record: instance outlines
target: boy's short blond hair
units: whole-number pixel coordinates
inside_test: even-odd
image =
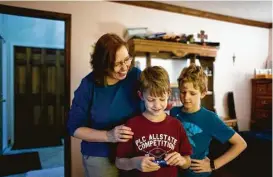
[[[170,87],[170,83],[169,76],[167,72],[163,67],[157,66],[151,66],[146,68],[141,72],[140,79],[140,90],[142,93],[148,90],[150,91],[150,95],[153,96],[162,96],[166,93],[170,94],[171,89]]]
[[[193,85],[195,89],[199,89],[201,93],[207,92],[208,86],[208,79],[201,66],[197,66],[196,64],[192,64],[188,67],[185,67],[181,72],[180,77],[179,75],[178,82],[179,87],[180,89],[183,85],[183,83],[185,83],[189,82],[193,83]]]

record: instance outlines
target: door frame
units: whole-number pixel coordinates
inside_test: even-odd
[[[65,92],[64,96],[65,102],[64,101],[65,113],[65,124],[67,121],[67,117],[70,106],[70,69],[71,47],[71,14],[60,13],[47,11],[38,10],[26,8],[18,7],[3,5],[0,4],[0,13],[11,15],[16,15],[21,16],[38,18],[56,20],[60,20],[65,22],[65,50],[64,48],[65,54],[65,65],[64,69],[65,73]],[[71,177],[71,141],[70,136],[67,131],[65,131],[64,144],[64,169],[65,177]]]
[[[2,71],[3,63],[3,46],[4,40],[2,36],[1,35],[0,33],[0,70],[1,68],[0,73],[0,155],[4,154],[3,153],[3,127],[2,129],[3,123],[3,104],[4,100],[3,93],[2,84],[3,80],[2,78],[3,72],[2,74],[3,70]]]

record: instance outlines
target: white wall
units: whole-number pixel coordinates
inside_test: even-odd
[[[273,38],[272,33],[272,27],[269,32],[269,51],[267,65],[266,64],[267,68],[271,68],[272,70],[272,36]]]
[[[64,21],[58,21],[50,20],[35,18],[25,17],[3,14],[0,19],[2,23],[1,24],[1,30],[6,41],[4,47],[5,56],[3,59],[3,94],[7,101],[3,105],[3,147],[4,149],[8,148],[8,140],[11,140],[11,144],[15,143],[14,142],[14,88],[14,61],[14,53],[13,49],[15,45],[18,46],[34,47],[57,48],[64,49]]]
[[[149,9],[124,5],[111,2],[73,2],[5,2],[5,4],[31,8],[72,14],[72,20],[71,67],[71,100],[73,97],[73,92],[78,86],[82,78],[90,71],[89,60],[89,56],[90,46],[103,34],[107,32],[113,32],[122,35],[125,28],[130,27],[146,27],[155,32],[172,32],[176,34],[184,33],[189,34],[197,34],[200,30],[204,30],[208,35],[209,41],[221,43],[215,65],[215,97],[216,110],[220,116],[226,116],[226,109],[225,96],[228,91],[233,91],[235,96],[235,104],[240,130],[245,130],[249,129],[249,125],[251,108],[251,93],[250,80],[253,75],[254,68],[258,68],[263,66],[263,62],[268,55],[268,48],[269,30],[267,29],[223,22],[195,17]],[[72,139],[72,176],[82,176],[81,158],[79,154],[80,149],[79,140]],[[236,55],[236,62],[233,67],[232,59],[233,53]]]

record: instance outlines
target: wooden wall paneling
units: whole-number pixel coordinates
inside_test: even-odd
[[[231,16],[214,13],[195,9],[184,7],[158,2],[152,1],[112,1],[114,2],[129,5],[147,8],[159,10],[187,15],[203,18],[211,19],[216,20],[233,23],[245,25],[258,27],[265,28],[272,28],[272,23],[263,22],[252,20],[245,19]]]

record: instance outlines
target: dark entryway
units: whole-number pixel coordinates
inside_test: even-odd
[[[50,95],[46,94],[40,98],[34,96],[26,92],[31,98],[34,102],[31,102],[31,100],[26,99],[21,103],[14,103],[15,107],[19,105],[16,104],[24,104],[26,109],[18,111],[28,117],[26,122],[19,118],[18,122],[13,122],[18,125],[14,126],[19,129],[14,131],[16,140],[16,136],[22,136],[22,141],[27,141],[31,142],[35,137],[39,137],[41,141],[45,141],[53,136],[57,135],[62,136],[65,132],[64,139],[64,162],[65,176],[67,177],[71,176],[71,158],[70,137],[62,126],[61,130],[57,130],[57,126],[50,126],[52,122],[52,118],[48,115],[54,115],[54,117],[58,115],[62,120],[63,116],[63,122],[66,122],[66,116],[69,109],[70,103],[70,57],[71,27],[71,14],[67,14],[54,12],[45,11],[23,8],[16,7],[3,5],[0,5],[0,13],[4,14],[38,18],[56,20],[64,21],[65,25],[65,36],[63,56],[64,56],[63,65],[63,74],[64,86],[63,97],[58,100],[54,98],[56,105],[58,101],[60,101],[60,105],[63,104],[63,108],[60,106],[59,108],[55,107],[52,110],[53,99]],[[36,130],[37,134],[32,132],[28,128],[27,123],[30,123],[30,127],[36,127],[33,125],[37,125]],[[37,124],[38,116],[33,116],[33,114],[37,115],[46,113],[47,115],[40,116],[39,123]],[[29,69],[33,65],[29,65],[26,73],[33,74]],[[30,107],[36,104],[33,111],[29,111]],[[48,53],[52,53],[52,51],[48,51],[44,50],[45,54]],[[20,121],[25,128],[20,128]],[[46,125],[47,119],[49,116],[49,124]],[[3,130],[3,125],[0,124],[0,130]],[[25,132],[22,135],[18,132]],[[57,113],[57,109],[62,110]],[[14,100],[11,101],[15,101],[15,92],[14,95]],[[45,99],[48,95],[50,98]],[[58,119],[60,125],[61,120]],[[1,66],[0,71],[3,71]],[[43,72],[47,71],[44,68]],[[33,78],[31,76],[31,83]],[[35,121],[32,119],[36,117]],[[2,136],[0,140],[2,143]],[[46,68],[45,65],[42,67]],[[45,73],[43,75],[45,78]],[[41,122],[43,122],[44,126]]]
[[[14,46],[14,81],[15,109],[15,143],[12,149],[21,149],[42,147],[55,146],[61,145],[61,138],[63,138],[65,133],[64,116],[64,85],[65,87],[64,78],[64,50],[60,49]]]

